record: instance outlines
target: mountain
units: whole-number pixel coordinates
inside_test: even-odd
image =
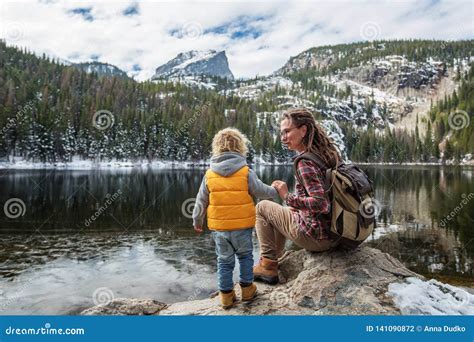
[[[279,139],[279,118],[290,107],[303,106],[309,108],[338,146],[344,156],[356,162],[400,162],[459,161],[474,153],[474,125],[469,125],[474,113],[473,40],[448,42],[422,41],[417,40],[354,43],[312,48],[293,58],[273,75],[244,80],[201,75],[178,76],[204,55],[207,64],[217,53],[187,53],[168,63],[166,75],[151,82],[139,82],[129,78],[109,78],[75,67],[67,66],[45,56],[41,57],[0,41],[0,138],[0,156],[14,156],[34,161],[54,162],[71,160],[75,157],[98,160],[202,160],[209,157],[209,148],[216,130],[230,126],[240,128],[250,139],[249,160],[271,163],[288,162],[289,154]],[[197,84],[210,80],[213,86],[203,87]]]
[[[165,64],[158,67],[155,74],[151,79],[154,80],[173,77],[194,76],[199,76],[203,75],[210,76],[215,76],[232,80],[234,77],[230,69],[225,51],[218,52],[214,50],[198,51],[193,50],[187,52],[178,54],[177,56]]]
[[[310,108],[320,119],[336,122],[343,132],[343,141],[349,157],[354,160],[371,161],[387,161],[402,160],[409,155],[419,160],[438,161],[438,157],[444,156],[447,123],[449,112],[439,116],[429,113],[433,105],[442,102],[445,109],[451,98],[457,99],[456,93],[471,69],[473,41],[442,41],[414,40],[404,41],[363,42],[311,48],[290,59],[272,75],[238,83],[238,86],[224,92],[256,102],[269,101],[276,106],[273,112],[257,112],[261,122],[268,120],[274,124],[287,108],[298,106]],[[457,153],[447,153],[459,160],[467,152],[472,150],[469,144],[473,143],[472,129],[468,127],[462,134],[452,134],[453,144],[457,146]],[[473,94],[469,94],[469,86],[464,86],[465,103],[458,107],[459,101],[451,109],[452,113],[458,110],[466,112],[462,120],[469,122],[470,111],[466,109]],[[402,151],[394,152],[382,145],[393,145]],[[361,151],[362,142],[367,143]]]
[[[71,65],[88,73],[95,73],[100,76],[116,76],[125,78],[129,78],[128,77],[127,73],[119,68],[111,64],[94,61],[94,62],[75,63]]]
[[[289,74],[305,70],[316,69],[326,74],[331,73],[335,73],[341,70],[358,66],[395,55],[416,63],[424,62],[430,59],[445,61],[452,66],[457,59],[469,58],[472,54],[472,40],[447,41],[425,40],[394,40],[388,41],[362,42],[314,47],[302,52],[296,56],[291,57],[285,65],[274,73],[278,75]]]

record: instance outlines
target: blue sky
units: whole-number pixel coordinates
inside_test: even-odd
[[[268,74],[282,66],[290,57],[314,46],[378,39],[422,38],[437,39],[474,39],[474,2],[459,0],[438,1],[432,0],[390,0],[369,1],[361,0],[345,1],[341,0],[325,1],[222,1],[111,1],[21,0],[17,1],[2,1],[0,5],[0,36],[10,44],[27,47],[32,51],[46,54],[73,62],[97,60],[114,64],[141,80],[150,78],[156,68],[181,52],[207,49],[226,50],[232,72],[238,77],[250,77]]]

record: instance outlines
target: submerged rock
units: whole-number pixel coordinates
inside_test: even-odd
[[[82,314],[95,315],[259,315],[371,315],[382,314],[386,315],[401,314],[400,310],[395,304],[392,296],[388,294],[389,284],[402,283],[410,276],[422,280],[423,277],[409,270],[400,262],[388,254],[376,249],[365,246],[352,251],[336,250],[320,253],[313,253],[303,250],[288,252],[280,262],[280,284],[273,286],[258,283],[258,296],[251,302],[237,302],[233,308],[226,310],[220,309],[217,295],[207,299],[181,302],[168,305],[152,300],[124,299],[116,299],[111,302],[85,310]],[[236,286],[237,293],[240,288]]]

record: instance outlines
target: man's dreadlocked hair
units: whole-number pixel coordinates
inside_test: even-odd
[[[303,143],[306,147],[308,152],[315,154],[318,157],[330,168],[337,166],[341,160],[339,153],[335,146],[326,133],[316,121],[310,111],[305,108],[291,108],[283,114],[283,118],[286,118],[297,127],[302,127],[304,124],[307,128],[307,132],[303,139]]]

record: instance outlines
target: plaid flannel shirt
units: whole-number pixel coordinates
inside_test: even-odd
[[[295,221],[302,232],[319,240],[325,240],[329,239],[328,232],[330,221],[325,214],[329,214],[331,209],[330,202],[328,197],[324,190],[324,184],[322,170],[312,161],[303,159],[298,164],[297,170],[300,174],[304,184],[300,184],[296,176],[295,177],[296,184],[295,189],[295,193],[289,193],[286,200],[286,204],[290,207]]]

